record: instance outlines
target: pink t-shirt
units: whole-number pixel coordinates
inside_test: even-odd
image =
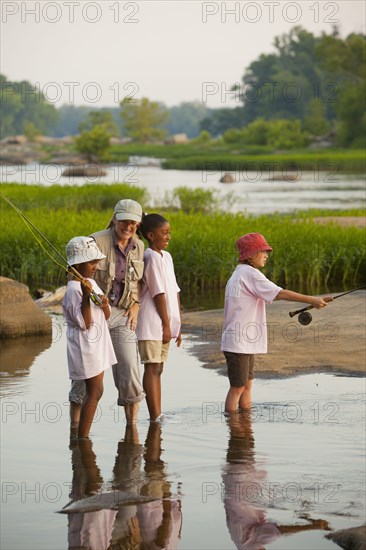
[[[84,380],[96,376],[117,362],[107,323],[102,308],[97,306],[91,301],[92,323],[89,329],[86,328],[83,316],[81,311],[82,293],[81,286],[79,281],[69,281],[67,287],[63,302],[63,311],[67,324],[67,355],[70,380]],[[93,279],[88,279],[97,294],[104,294]]]
[[[180,292],[175,275],[173,261],[169,252],[163,251],[160,253],[149,248],[145,251],[144,258],[144,273],[140,299],[141,303],[136,332],[138,340],[162,340],[163,332],[161,319],[156,309],[154,298],[156,295],[164,293],[166,300],[168,317],[170,322],[171,335],[173,339],[179,335],[181,322],[177,293]]]
[[[221,343],[221,350],[237,353],[250,354],[267,353],[267,335],[265,303],[271,303],[282,289],[269,280],[257,269],[245,264],[239,264],[234,271],[226,286],[225,294],[224,325]]]

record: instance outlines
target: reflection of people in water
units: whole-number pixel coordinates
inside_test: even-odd
[[[162,449],[161,445],[162,441],[162,426],[158,423],[150,423],[145,445],[145,483],[141,490],[141,494],[150,496],[159,497],[160,500],[156,500],[139,507],[138,515],[144,547],[158,549],[176,549],[179,541],[182,523],[181,501],[172,498],[171,483],[167,481],[166,477],[165,464],[161,458]]]
[[[68,514],[68,550],[79,550],[83,548],[90,550],[104,550],[108,548],[113,526],[117,512],[110,509],[98,510],[100,511],[80,513],[76,512]],[[96,457],[93,451],[91,439],[85,439],[75,442],[72,451],[72,460],[73,474],[72,487],[70,495],[73,502],[89,496],[96,494],[101,491],[103,484],[103,480],[96,462]]]
[[[251,412],[229,414],[226,420],[229,428],[229,438],[227,454],[227,462],[223,469],[222,475],[224,490],[224,502],[227,525],[232,539],[238,549],[255,550],[263,549],[265,545],[273,541],[281,535],[292,534],[300,531],[316,529],[329,530],[328,522],[321,520],[314,520],[304,516],[310,523],[303,525],[296,525],[282,526],[266,520],[263,503],[264,489],[265,471],[258,469],[255,462],[254,439],[251,423]]]
[[[224,502],[227,525],[232,539],[238,549],[249,549],[253,550],[262,548],[266,544],[279,536],[280,532],[274,523],[266,521],[265,513],[259,502],[252,502],[257,500],[255,488],[262,485],[266,472],[256,469],[255,461],[254,442],[250,413],[240,414],[236,413],[226,417],[229,430],[229,440],[227,454],[227,463],[223,470],[222,476],[224,487]]]
[[[139,442],[138,434],[136,424],[126,425],[125,437],[118,444],[113,473],[114,477],[112,483],[112,489],[130,492],[133,494],[139,494],[141,483],[141,465],[142,461],[143,447]],[[135,548],[140,548],[141,539],[139,525],[136,517],[138,504],[134,503],[125,505],[119,507],[111,538],[110,549]]]
[[[145,475],[141,476],[139,469],[141,456],[141,447],[138,443],[136,428],[132,427],[129,438],[119,443],[115,465],[113,487],[122,490],[126,490],[146,496],[156,497],[157,500],[132,506],[123,506],[119,508],[112,536],[111,550],[115,548],[169,549],[173,550],[177,547],[182,521],[180,500],[172,499],[170,483],[166,479],[165,464],[161,459],[162,450],[161,445],[162,437],[160,423],[151,423],[147,435],[144,454],[145,464]]]
[[[107,508],[92,512],[69,512],[68,517],[68,530],[69,550],[79,550],[83,548],[90,550],[119,550],[123,548],[157,550],[177,548],[182,523],[181,506],[180,500],[172,498],[171,483],[166,480],[165,464],[161,458],[162,450],[161,445],[162,439],[161,424],[151,422],[146,439],[145,449],[139,442],[136,425],[127,425],[124,439],[119,442],[113,471],[114,475],[111,486],[112,490],[131,494],[131,502],[118,506],[118,511]],[[74,441],[72,452],[73,478],[70,496],[73,502],[102,492],[103,482],[92,447],[92,443],[89,439]],[[150,502],[138,502],[140,497],[150,496],[157,499]],[[144,473],[142,471],[143,457],[145,461]],[[108,495],[114,495],[109,490]]]

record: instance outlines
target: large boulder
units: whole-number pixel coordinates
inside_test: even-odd
[[[66,290],[66,286],[57,288],[53,293],[47,293],[39,299],[36,302],[38,306],[49,313],[59,314],[63,314],[62,305],[63,300]]]
[[[331,540],[337,544],[342,548],[346,550],[366,550],[366,527],[364,524],[363,526],[355,527],[347,529],[343,529],[338,531],[327,534],[326,537]]]
[[[39,309],[32,299],[27,286],[9,278],[0,277],[0,338],[10,338],[28,335],[41,334],[52,334],[52,322],[51,317]]]

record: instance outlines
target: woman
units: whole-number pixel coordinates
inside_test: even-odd
[[[140,379],[138,349],[135,331],[139,309],[139,283],[143,274],[143,266],[144,244],[136,235],[136,231],[141,220],[142,214],[142,206],[134,200],[122,199],[115,205],[113,217],[107,229],[95,233],[91,235],[95,240],[99,249],[106,257],[99,262],[95,275],[95,281],[109,299],[111,313],[108,324],[117,362],[113,367],[114,382],[118,391],[118,406],[124,406],[127,425],[137,422],[138,404],[145,396]]]

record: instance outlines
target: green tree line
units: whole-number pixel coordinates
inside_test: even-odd
[[[74,135],[82,131],[86,140],[88,132],[100,125],[105,134],[131,137],[134,141],[144,143],[163,139],[166,134],[186,133],[189,138],[208,137],[223,136],[226,143],[237,143],[266,145],[283,148],[300,147],[306,145],[312,136],[319,136],[333,132],[339,146],[365,147],[366,108],[364,99],[366,88],[366,35],[353,33],[343,39],[335,27],[330,35],[325,33],[317,36],[300,27],[294,27],[289,33],[276,37],[274,41],[274,53],[262,54],[247,67],[240,81],[232,87],[240,103],[233,107],[229,105],[218,109],[210,109],[202,102],[189,102],[170,108],[161,103],[144,99],[121,102],[120,107],[97,109],[83,106],[65,105],[58,109],[47,101],[43,94],[27,81],[9,82],[4,75],[0,75],[1,109],[1,137],[12,134],[41,132],[53,136]],[[101,133],[100,128],[97,137],[100,143]]]
[[[201,129],[206,130],[213,134],[223,134],[229,129],[246,127],[258,119],[267,121],[288,119],[300,121],[302,129],[312,135],[321,135],[331,131],[335,133],[338,144],[344,146],[365,147],[365,134],[366,112],[364,99],[366,88],[366,35],[353,33],[342,40],[336,27],[331,34],[324,33],[318,37],[300,27],[295,27],[289,33],[275,38],[274,45],[275,49],[274,53],[261,55],[247,67],[240,83],[233,86],[232,90],[238,94],[241,104],[226,116],[227,109],[220,109],[211,113],[201,123]]]

